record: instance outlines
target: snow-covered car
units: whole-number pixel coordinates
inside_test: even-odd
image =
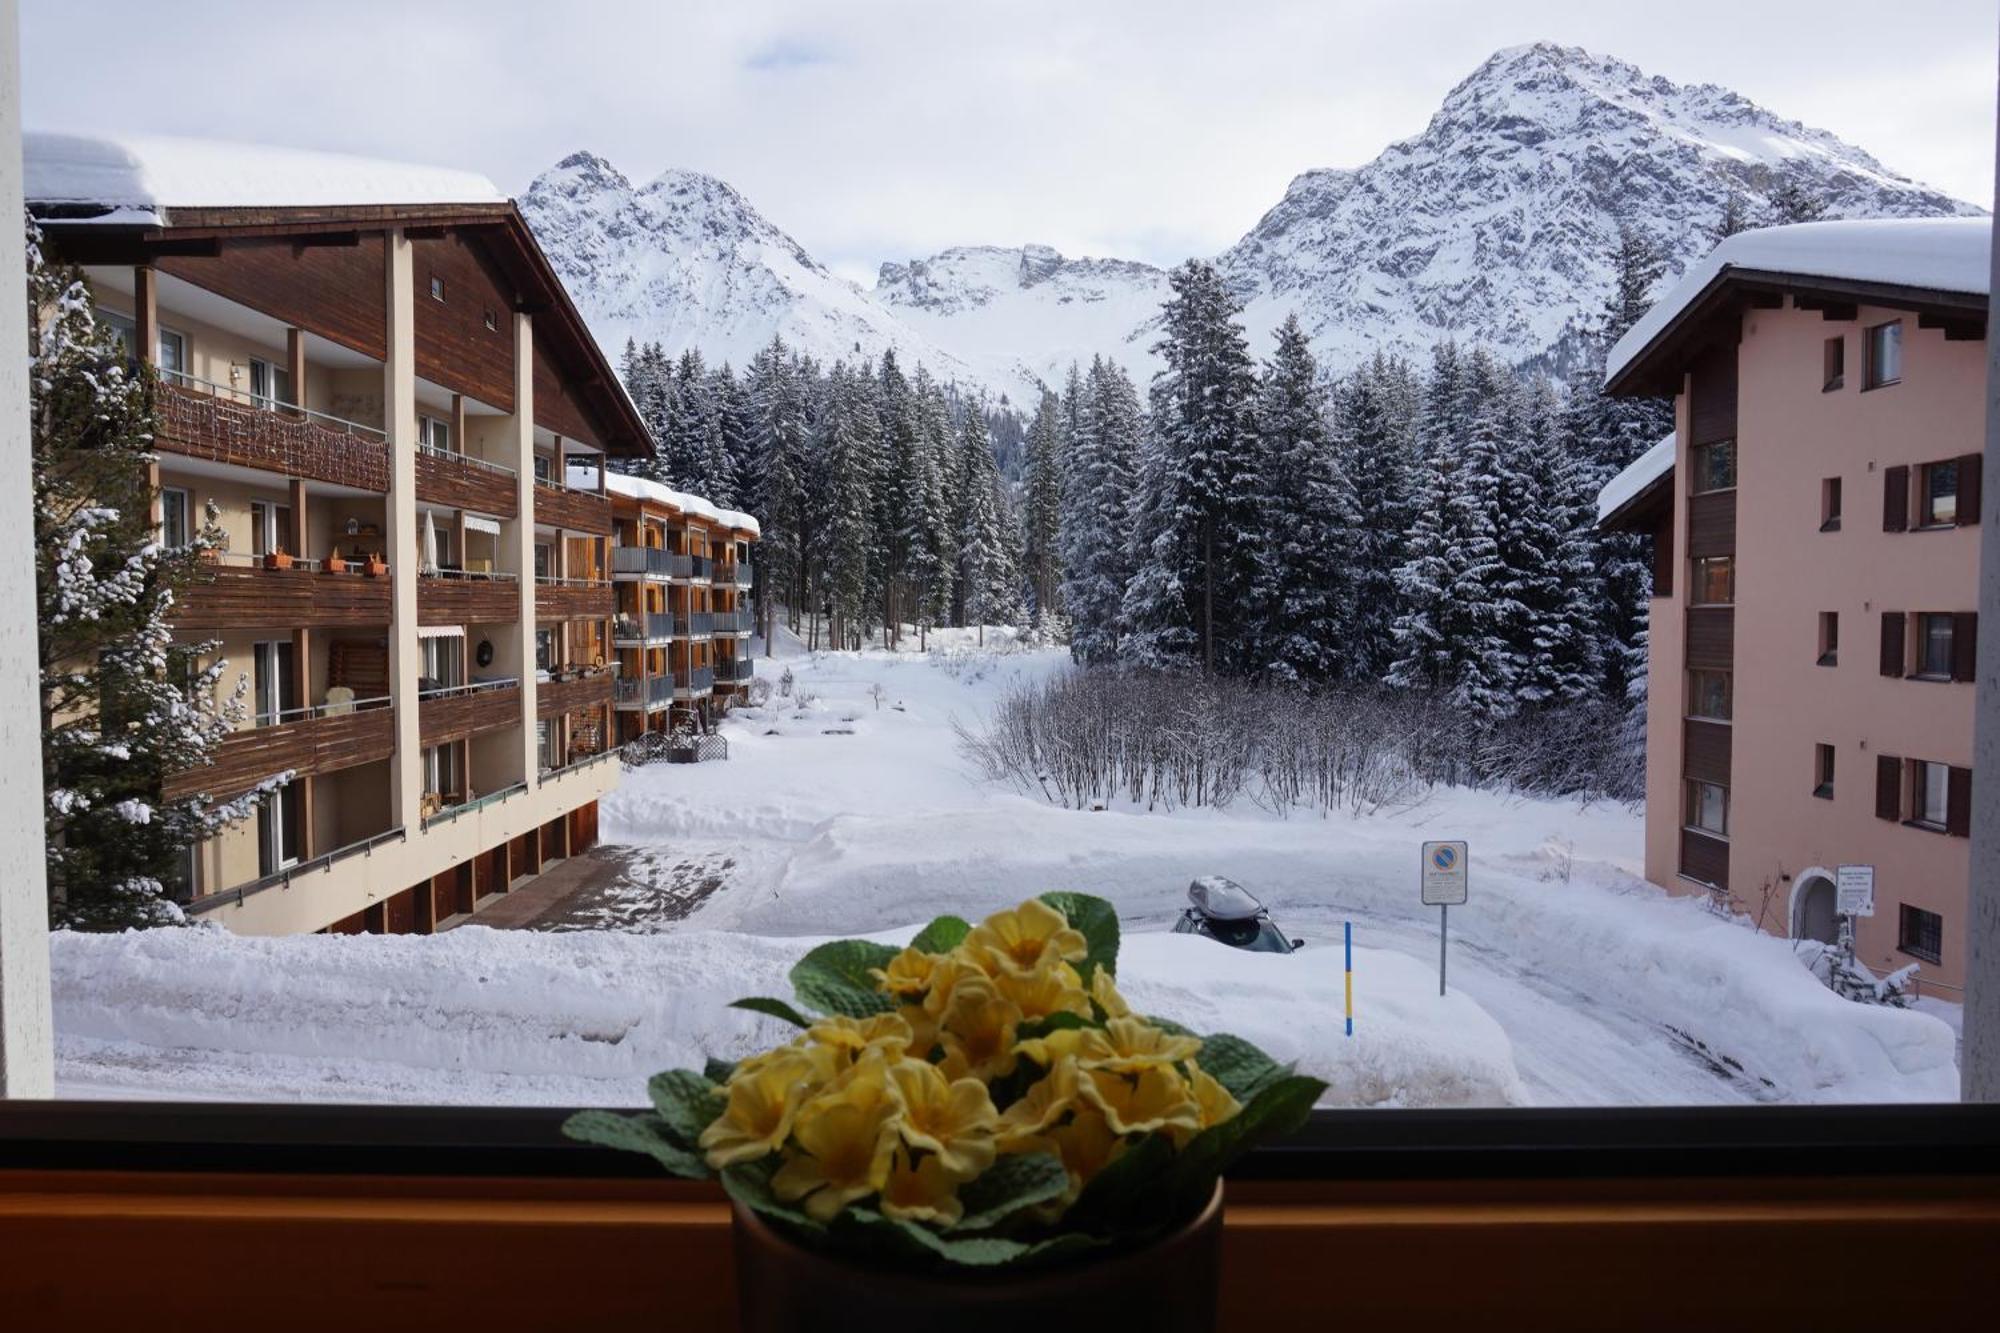
[[[1195,879],[1188,888],[1189,904],[1173,927],[1173,932],[1201,935],[1246,951],[1288,954],[1303,946],[1304,940],[1287,938],[1270,919],[1266,908],[1247,890],[1227,877],[1210,875]]]

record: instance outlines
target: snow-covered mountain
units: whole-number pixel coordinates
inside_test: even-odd
[[[1749,219],[1764,218],[1781,186],[1824,201],[1827,217],[1968,215],[1981,211],[1893,172],[1864,151],[1711,85],[1677,85],[1617,60],[1544,43],[1499,51],[1451,92],[1424,131],[1356,169],[1309,169],[1219,263],[1242,295],[1257,350],[1288,312],[1297,311],[1325,362],[1343,368],[1382,348],[1420,355],[1443,336],[1486,343],[1510,359],[1562,362],[1577,328],[1605,304],[1620,222],[1639,224],[1667,249],[1667,280],[1710,248],[1731,198]],[[598,336],[615,353],[630,335],[741,364],[775,334],[825,360],[895,349],[899,357],[1026,404],[1037,382],[1059,386],[1068,365],[1099,353],[1121,361],[1145,383],[1166,273],[1148,263],[1062,256],[1046,246],[953,248],[927,258],[885,264],[868,292],[834,275],[722,181],[678,170],[637,189],[602,158],[578,152],[535,180],[520,205]]]

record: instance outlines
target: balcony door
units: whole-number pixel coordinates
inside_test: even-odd
[[[296,405],[289,370],[272,362],[253,358],[250,362],[250,382],[251,394],[259,407],[267,409]]]
[[[261,556],[277,552],[285,552],[295,555],[300,553],[290,551],[291,541],[292,511],[289,505],[254,500],[251,504],[252,548],[254,555]]]
[[[253,679],[257,726],[272,726],[288,720],[298,705],[292,640],[262,641],[253,644]]]
[[[260,876],[273,875],[298,863],[302,844],[301,785],[305,779],[295,779],[267,795],[259,805],[257,818]]]

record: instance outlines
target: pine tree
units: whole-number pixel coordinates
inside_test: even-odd
[[[1717,242],[1750,228],[1752,223],[1747,202],[1740,188],[1732,182],[1729,187],[1714,235]]]
[[[1417,390],[1407,364],[1378,353],[1371,363],[1350,375],[1337,395],[1334,446],[1341,467],[1353,485],[1357,519],[1351,534],[1352,604],[1345,653],[1349,674],[1363,680],[1382,680],[1396,658],[1394,626],[1401,609],[1397,570],[1408,558],[1406,543],[1416,512],[1415,489],[1423,475],[1417,444]]]
[[[1017,615],[1019,572],[1013,558],[1001,480],[982,405],[969,402],[964,410],[960,441],[963,487],[960,527],[960,580],[963,590],[963,623],[980,627],[981,643],[985,625],[1013,619]]]
[[[1060,536],[1067,441],[1061,405],[1054,394],[1044,392],[1027,435],[1027,468],[1023,509],[1024,569],[1028,587],[1030,620],[1038,634],[1053,635],[1058,631],[1054,622],[1060,615],[1061,558]]]
[[[1326,397],[1305,333],[1293,314],[1277,330],[1274,355],[1266,367],[1255,411],[1255,433],[1265,492],[1260,509],[1265,521],[1262,534],[1244,534],[1242,538],[1260,541],[1268,558],[1260,571],[1262,586],[1253,589],[1249,601],[1259,620],[1255,672],[1293,681],[1328,681],[1342,675],[1353,651],[1348,637],[1353,613],[1353,541],[1358,515],[1355,492],[1332,441]]]
[[[1137,392],[1126,372],[1116,364],[1096,357],[1079,392],[1071,465],[1065,485],[1062,528],[1063,600],[1071,622],[1071,651],[1078,662],[1104,663],[1120,656],[1122,601],[1133,570],[1127,536],[1133,525],[1135,469],[1146,427]]]
[[[1788,177],[1771,190],[1768,199],[1769,225],[1787,225],[1821,220],[1828,213],[1828,204],[1823,194],[1798,178]]]
[[[221,539],[211,520],[184,548],[164,548],[154,530],[151,440],[155,429],[151,372],[129,370],[121,341],[98,323],[80,272],[43,263],[38,232],[28,235],[31,418],[40,663],[39,690],[51,922],[59,926],[99,931],[180,921],[169,886],[182,881],[187,849],[254,813],[258,801],[292,775],[278,774],[247,794],[219,803],[199,795],[169,799],[163,794],[168,777],[205,766],[243,715],[244,677],[227,697],[217,695],[228,664],[214,655],[217,643],[175,644],[168,618],[177,596],[204,577],[204,557]]]

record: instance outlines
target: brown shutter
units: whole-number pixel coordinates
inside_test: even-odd
[[[1905,614],[1900,611],[1884,611],[1881,617],[1880,673],[1886,677],[1900,677],[1904,675],[1905,653]]]
[[[1905,466],[1895,466],[1884,470],[1884,498],[1883,529],[1886,533],[1907,531],[1909,507],[1909,468]]]
[[[1953,651],[1952,678],[1956,681],[1970,682],[1976,679],[1976,661],[1977,613],[1955,613],[1953,619]]]
[[[1981,509],[1982,454],[1962,455],[1957,461],[1958,471],[1955,521],[1957,526],[1971,526],[1980,523]]]
[[[1878,755],[1876,762],[1877,771],[1876,786],[1876,816],[1884,820],[1899,821],[1902,813],[1901,790],[1902,762],[1899,758],[1888,755]]]
[[[1948,772],[1946,832],[1953,836],[1970,837],[1972,771],[1966,768],[1950,767]]]

